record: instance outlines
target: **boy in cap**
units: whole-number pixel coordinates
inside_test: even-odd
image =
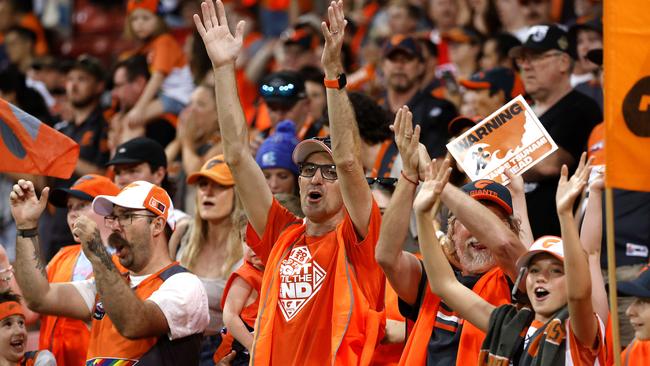
[[[86,324],[82,321],[65,317],[42,315],[38,348],[50,350],[57,359],[57,363],[62,366],[84,364],[86,357],[90,333]],[[57,207],[67,208],[67,219],[69,228],[73,232],[74,224],[80,215],[85,215],[93,219],[99,228],[103,245],[107,245],[107,239],[111,231],[103,225],[103,218],[92,211],[92,200],[99,195],[117,195],[120,191],[118,187],[106,177],[95,175],[85,175],[77,180],[70,188],[58,188],[53,190],[49,198],[50,203]],[[47,278],[50,283],[67,282],[92,278],[92,266],[88,259],[83,252],[80,244],[64,246],[52,259],[47,265]],[[75,242],[79,243],[80,239],[75,236]]]
[[[103,244],[97,224],[87,216],[79,216],[73,226],[73,235],[79,238],[84,252],[93,267],[94,279],[50,284],[46,276],[45,268],[38,258],[38,219],[45,207],[49,194],[49,188],[45,188],[38,199],[31,182],[19,180],[10,195],[11,210],[18,229],[17,242],[16,278],[30,307],[39,312],[91,321],[90,340],[85,363],[120,362],[142,365],[198,365],[198,353],[203,333],[208,321],[207,298],[204,288],[198,278],[169,258],[168,241],[174,228],[173,205],[169,196],[163,189],[148,182],[137,181],[127,186],[116,196],[98,195],[93,201],[93,211],[104,217],[104,224],[112,230],[107,243],[114,249],[121,265],[129,271],[124,274],[120,273]]]
[[[634,302],[626,309],[626,314],[629,318],[630,323],[635,331],[635,337],[631,343],[626,347],[621,356],[622,364],[632,366],[645,365],[650,358],[650,271],[647,266],[634,281],[618,281],[617,286],[619,296],[630,296],[634,297]]]

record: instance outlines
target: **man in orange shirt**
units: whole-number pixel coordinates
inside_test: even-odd
[[[196,14],[194,19],[213,64],[220,128],[222,132],[225,159],[232,172],[252,229],[262,240],[250,244],[267,268],[263,278],[260,305],[251,355],[251,365],[307,365],[311,364],[368,365],[376,345],[382,337],[384,326],[383,308],[385,280],[373,257],[381,218],[365,178],[359,152],[360,139],[354,114],[346,93],[341,57],[345,23],[341,0],[329,7],[329,28],[322,24],[326,42],[322,57],[325,75],[331,139],[307,139],[297,146],[292,157],[299,166],[299,182],[301,206],[306,218],[301,220],[283,208],[274,199],[261,171],[249,152],[245,118],[237,96],[234,63],[242,47],[244,22],[238,23],[234,37],[229,31],[222,1],[202,3],[203,20]]]

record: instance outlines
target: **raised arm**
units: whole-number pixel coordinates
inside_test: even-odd
[[[327,88],[327,103],[330,125],[330,130],[334,162],[337,167],[337,173],[345,206],[360,237],[366,237],[372,204],[372,197],[370,189],[366,181],[360,154],[361,141],[353,108],[344,89]],[[344,71],[341,60],[341,51],[347,22],[344,18],[343,9],[343,1],[331,2],[328,9],[329,23],[329,29],[325,21],[320,25],[325,39],[325,43],[321,60],[327,80],[334,80]]]
[[[94,221],[86,216],[80,216],[74,224],[73,234],[80,239],[84,253],[92,265],[97,291],[102,300],[103,306],[114,325],[121,335],[128,339],[135,339],[160,336],[169,332],[167,320],[158,305],[151,301],[142,301],[136,296],[114,265],[111,258],[101,240],[99,231]],[[162,223],[159,228],[152,230],[164,230],[165,223],[160,219]]]
[[[403,163],[403,173],[398,182],[382,220],[379,239],[375,251],[375,257],[385,274],[392,287],[403,301],[413,305],[417,299],[418,285],[422,274],[419,260],[412,254],[402,250],[403,244],[407,238],[413,201],[419,177],[418,170],[418,152],[420,129],[419,125],[412,129],[412,114],[406,106],[398,110],[393,127],[395,138]]]
[[[513,215],[520,220],[520,229],[519,238],[526,248],[528,248],[533,244],[534,239],[527,211],[527,205],[525,197],[524,184],[524,178],[520,175],[515,175],[506,169],[505,172],[506,176],[510,179],[510,183],[507,188],[511,192],[513,207]]]
[[[222,0],[217,0],[215,4],[210,0],[201,4],[203,20],[195,13],[194,22],[203,41],[213,66],[218,117],[226,162],[231,170],[249,221],[258,234],[262,235],[266,226],[267,216],[272,203],[273,197],[262,172],[249,151],[248,131],[242,107],[238,96],[235,75],[235,60],[241,51],[245,21],[240,21],[237,25],[234,37],[230,32]]]
[[[507,225],[489,209],[457,188],[447,183],[441,195],[442,201],[474,236],[479,242],[487,247],[493,254],[500,268],[514,281],[517,277],[516,260],[526,252],[526,248],[519,238]]]
[[[575,202],[582,192],[588,180],[590,169],[589,163],[585,162],[587,155],[583,153],[578,166],[573,176],[569,179],[567,166],[563,164],[556,194],[557,213],[559,218],[564,249],[564,268],[565,272],[568,304],[571,327],[577,339],[582,345],[591,347],[597,334],[598,325],[594,315],[591,294],[591,283],[589,271],[588,257],[581,244],[577,228],[574,221],[573,208]]]
[[[82,297],[71,284],[49,284],[45,265],[42,261],[38,236],[26,233],[19,233],[16,238],[16,253],[15,274],[16,280],[22,291],[26,304],[31,310],[45,314],[59,315],[84,320],[89,320],[91,315]],[[36,230],[39,218],[46,206],[50,188],[44,188],[39,199],[36,195],[32,182],[20,179],[13,187],[10,197],[11,212],[15,221],[17,230]]]
[[[432,291],[441,297],[443,301],[462,317],[487,333],[491,314],[495,307],[483,299],[477,294],[461,284],[457,279],[444,253],[435,233],[432,223],[433,217],[433,208],[449,178],[450,173],[449,160],[445,160],[438,170],[432,161],[427,172],[425,182],[417,196],[413,206],[415,210],[420,250],[422,254],[429,285]]]
[[[609,314],[608,300],[600,264],[602,237],[602,195],[604,184],[603,173],[599,172],[597,178],[589,185],[589,198],[580,234],[580,239],[584,249],[588,255],[590,275],[592,284],[592,303],[596,312],[605,322]]]

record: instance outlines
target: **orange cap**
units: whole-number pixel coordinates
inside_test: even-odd
[[[145,209],[155,214],[164,218],[172,230],[175,229],[175,219],[173,213],[174,209],[172,201],[167,192],[162,188],[149,182],[143,181],[136,181],[123,188],[116,196],[102,195],[96,197],[93,202],[93,210],[98,214],[102,216],[111,215],[114,205],[132,209]]]
[[[225,162],[223,154],[220,154],[210,159],[201,167],[200,171],[192,174],[187,179],[187,184],[195,184],[200,177],[205,177],[223,186],[233,186],[235,183],[232,174],[230,170]]]
[[[116,196],[121,190],[113,182],[106,177],[95,174],[87,174],[76,180],[70,188],[58,188],[53,190],[50,196],[49,200],[54,206],[61,207],[66,207],[68,197],[71,196],[88,201],[92,201],[97,195],[105,195]]]
[[[148,10],[154,14],[158,14],[159,2],[158,0],[129,0],[127,4],[127,14],[130,14],[133,10],[138,9],[143,9]]]

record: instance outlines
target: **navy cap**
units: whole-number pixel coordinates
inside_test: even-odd
[[[551,50],[558,50],[566,53],[571,56],[569,40],[567,32],[561,28],[555,25],[537,25],[530,28],[528,34],[527,38],[524,44],[520,46],[514,47],[509,51],[509,56],[512,58],[516,58],[522,56],[526,51],[530,52],[541,53]]]
[[[487,179],[482,179],[468,183],[461,188],[461,189],[475,199],[479,201],[490,201],[499,205],[508,215],[512,215],[513,211],[512,204],[512,200],[510,192],[506,187],[494,181]]]
[[[519,76],[511,69],[503,67],[496,67],[485,71],[478,72],[472,75],[469,80],[460,80],[459,83],[468,89],[474,90],[489,89],[493,93],[497,92],[500,90],[504,92],[505,101],[507,102],[516,96],[525,93],[524,85]]]
[[[421,60],[423,59],[423,55],[421,47],[419,43],[415,38],[407,36],[401,35],[396,35],[392,37],[385,43],[383,53],[384,58],[389,58],[397,52],[401,52],[406,54],[412,57],[415,57]]]
[[[650,271],[647,266],[639,275],[635,280],[629,281],[617,281],[617,289],[619,296],[630,296],[644,298],[650,298]]]

